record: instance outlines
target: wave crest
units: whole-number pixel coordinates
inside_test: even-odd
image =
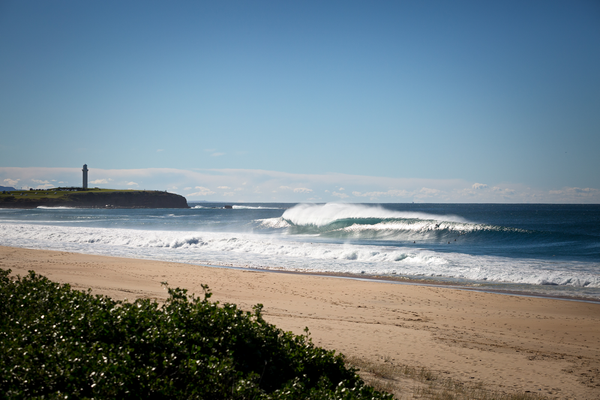
[[[452,215],[438,215],[425,213],[415,212],[394,211],[385,209],[380,206],[372,206],[357,204],[328,203],[323,205],[305,204],[299,204],[287,210],[283,213],[282,218],[293,225],[300,226],[315,226],[319,227],[331,224],[336,221],[347,220],[371,220],[412,219],[455,222],[467,223],[464,218]]]

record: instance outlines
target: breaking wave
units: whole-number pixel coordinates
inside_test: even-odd
[[[484,224],[473,223],[455,215],[438,215],[425,213],[392,211],[373,206],[341,204],[307,205],[302,204],[285,211],[281,217],[260,220],[256,221],[260,227],[270,229],[286,229],[289,235],[314,235],[327,238],[364,240],[429,241],[468,240],[512,240],[517,241],[526,238],[530,240],[536,232],[521,229]]]
[[[589,263],[568,262],[568,269],[559,262],[546,262],[539,260],[515,259],[494,256],[436,252],[423,248],[400,246],[385,246],[343,243],[295,241],[278,236],[207,232],[159,231],[35,225],[0,224],[0,241],[3,245],[91,253],[136,258],[147,258],[196,264],[225,265],[240,267],[322,272],[340,272],[356,274],[393,275],[458,279],[493,282],[590,288],[600,288],[600,276],[592,272]]]

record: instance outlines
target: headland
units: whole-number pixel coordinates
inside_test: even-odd
[[[186,199],[180,195],[164,191],[142,190],[122,190],[91,188],[60,188],[11,191],[3,191],[0,195],[0,208],[14,208],[23,209],[43,207],[103,208],[189,208]]]

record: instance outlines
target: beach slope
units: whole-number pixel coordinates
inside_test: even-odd
[[[521,297],[449,288],[377,282],[322,276],[241,270],[40,250],[0,247],[0,268],[9,269],[22,276],[33,270],[55,281],[70,284],[75,288],[122,299],[150,298],[160,301],[168,297],[162,282],[168,282],[169,287],[182,287],[200,296],[203,292],[201,285],[206,284],[212,289],[214,301],[234,303],[247,310],[257,303],[263,303],[266,320],[285,330],[300,334],[308,327],[315,344],[368,362],[401,366],[424,367],[441,376],[468,384],[481,383],[483,387],[507,393],[529,392],[560,399],[600,399],[600,304],[531,297]],[[400,394],[408,396],[414,388],[405,387]]]

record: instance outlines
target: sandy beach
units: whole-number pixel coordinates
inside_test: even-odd
[[[503,392],[530,392],[557,399],[600,399],[600,304],[543,298],[513,296],[456,289],[330,277],[208,267],[166,262],[118,258],[51,251],[0,247],[0,268],[13,270],[13,275],[25,275],[30,269],[58,282],[71,284],[75,288],[120,299],[150,298],[162,301],[168,294],[160,282],[168,282],[169,286],[185,288],[191,293],[202,295],[201,284],[207,284],[213,292],[213,301],[234,303],[247,310],[257,303],[263,303],[266,320],[285,330],[300,334],[308,327],[314,342],[320,346],[371,362],[422,367],[448,378],[467,383],[482,383],[484,387]],[[409,387],[400,396],[411,393]]]

